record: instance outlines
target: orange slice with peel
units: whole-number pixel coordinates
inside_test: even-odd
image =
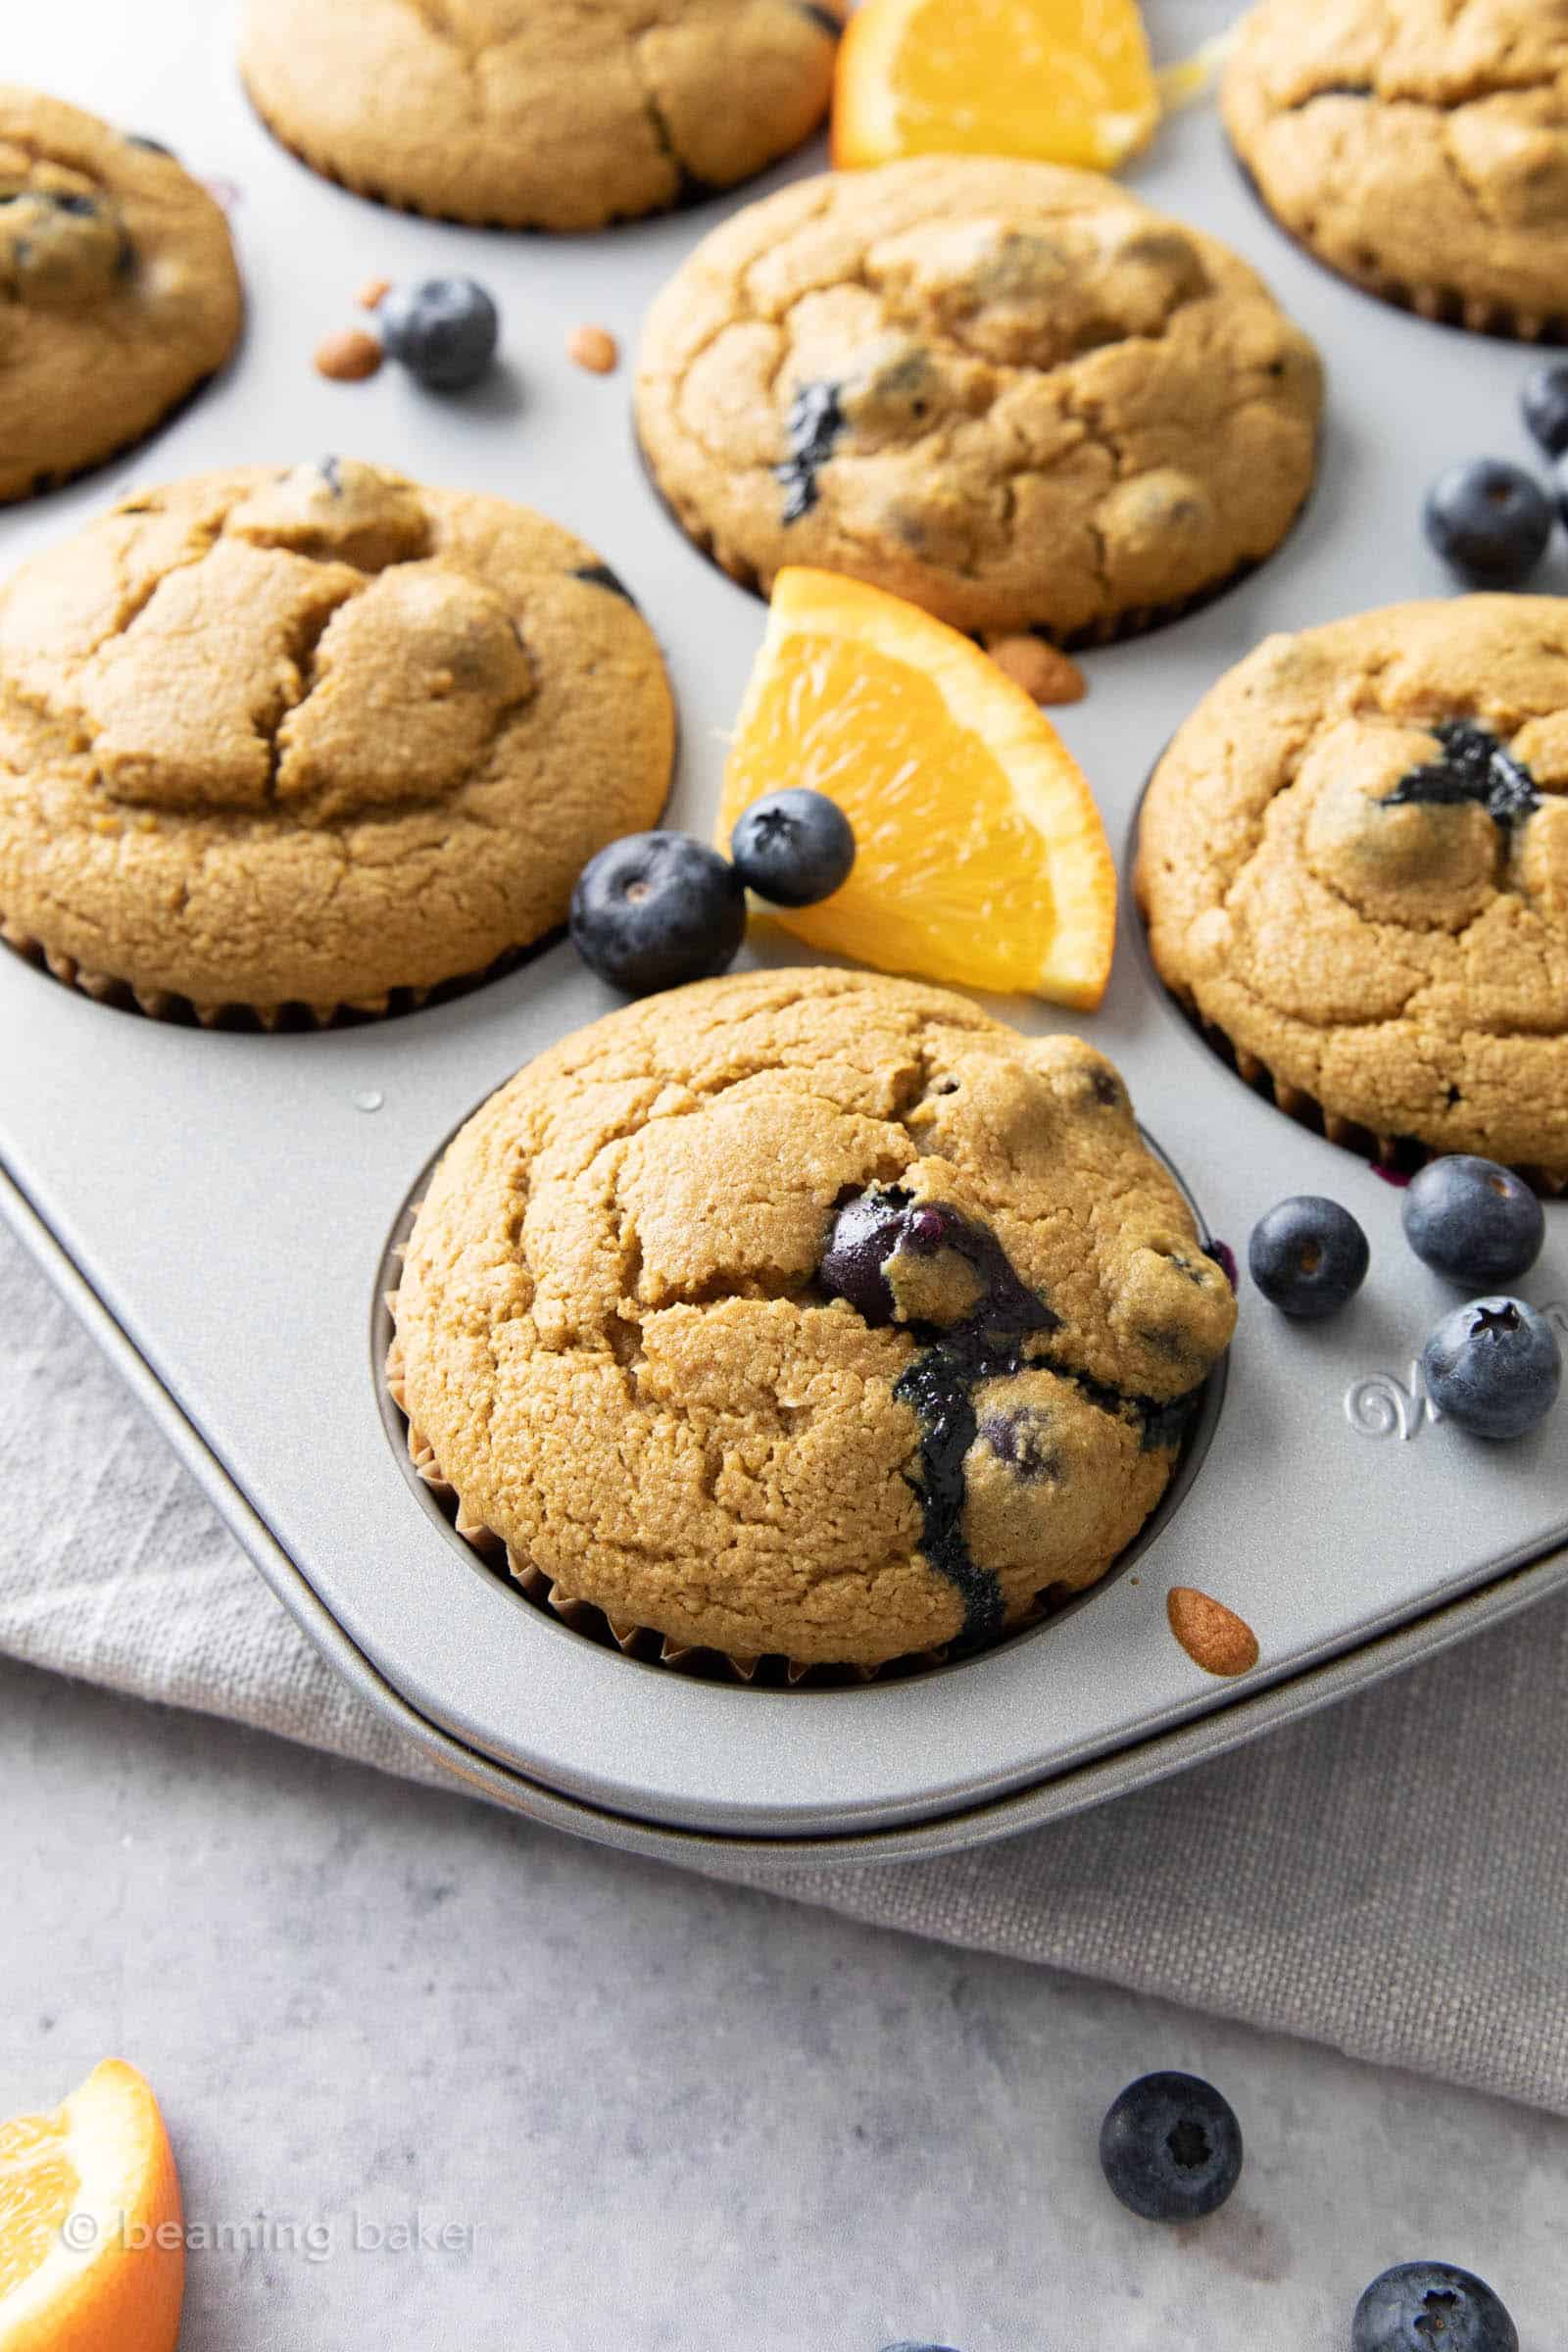
[[[184,2272],[184,2239],[178,2180],[163,2118],[150,2086],[133,2068],[114,2059],[101,2064],[57,2112],[0,2121],[0,2352],[173,2352],[178,2333]]]
[[[725,772],[717,845],[726,850],[736,818],[757,798],[797,784],[820,791],[846,810],[857,835],[857,862],[846,884],[828,900],[802,909],[765,908],[766,915],[808,944],[885,969],[1000,993],[1029,992],[1080,1009],[1099,1004],[1111,967],[1116,905],[1116,873],[1102,820],[1085,779],[1043,711],[970,640],[906,601],[839,574],[793,566],[777,575],[764,643],[751,678]]]
[[[833,163],[841,169],[869,167],[923,153],[963,153],[1026,158],[1110,171],[1149,142],[1160,116],[1159,96],[1137,0],[867,0],[851,20],[838,59],[832,132]]]

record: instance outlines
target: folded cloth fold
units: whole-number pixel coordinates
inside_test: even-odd
[[[936,1861],[790,1871],[781,1890],[892,1928],[1073,1971],[1568,2113],[1568,1600],[1555,1599],[1297,1726],[1095,1811],[966,1854]],[[8,1230],[0,1229],[0,1653],[147,1698],[223,1716],[415,1779],[454,1785],[338,1678],[262,1582],[186,1473]],[[712,1875],[748,1879],[719,1856]]]

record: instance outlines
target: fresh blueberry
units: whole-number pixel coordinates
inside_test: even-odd
[[[1518,2332],[1504,2305],[1485,2281],[1459,2267],[1440,2262],[1409,2262],[1388,2269],[1362,2293],[1353,2315],[1350,2352],[1519,2352]]]
[[[1442,1413],[1475,1434],[1498,1440],[1521,1437],[1544,1419],[1555,1401],[1561,1382],[1561,1351],[1552,1326],[1535,1308],[1516,1298],[1490,1296],[1458,1307],[1440,1324],[1423,1348],[1421,1363],[1428,1395]]]
[[[668,830],[625,836],[599,853],[581,871],[573,893],[569,920],[570,937],[580,956],[600,975],[628,994],[637,995],[722,973],[730,966],[745,935],[745,892],[733,868],[716,853],[693,837]]]
[[[1504,587],[1520,584],[1534,571],[1544,556],[1552,530],[1552,508],[1535,478],[1518,467],[1499,460],[1482,459],[1450,466],[1433,483],[1425,507],[1425,531],[1436,552],[1462,580],[1480,586]]]
[[[1405,1235],[1417,1256],[1439,1273],[1477,1288],[1517,1278],[1533,1265],[1544,1244],[1545,1226],[1543,1205],[1528,1186],[1509,1169],[1476,1155],[1454,1154],[1433,1160],[1413,1176],[1406,1191],[1402,1212]]]
[[[1183,2073],[1165,2072],[1143,2077],[1123,2090],[1104,2117],[1100,2135],[1100,2160],[1107,2182],[1122,2204],[1145,2219],[1173,2222],[1200,2219],[1223,2205],[1235,2186],[1244,2162],[1240,2125],[1228,2102],[1205,2081]]]
[[[1294,1196],[1280,1202],[1258,1221],[1250,1237],[1249,1264],[1252,1279],[1267,1299],[1288,1316],[1315,1320],[1339,1312],[1361,1286],[1371,1261],[1367,1239],[1357,1220],[1337,1201],[1318,1196]]]
[[[805,788],[792,788],[766,796],[747,808],[733,828],[729,855],[747,887],[772,903],[794,908],[813,905],[833,895],[848,878],[856,857],[855,833],[844,811],[826,796]]]
[[[407,367],[421,384],[434,390],[459,390],[470,386],[483,375],[494,358],[499,336],[499,316],[490,295],[477,282],[462,276],[425,280],[412,287],[394,288],[381,303],[377,317],[386,353]]]
[[[1568,451],[1568,367],[1560,363],[1548,363],[1534,369],[1525,381],[1521,398],[1522,413],[1529,430],[1545,453],[1554,458]]]

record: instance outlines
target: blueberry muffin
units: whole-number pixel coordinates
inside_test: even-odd
[[[271,1021],[285,1005],[385,1011],[390,994],[472,975],[562,923],[579,866],[615,834],[650,824],[665,797],[673,758],[671,698],[652,633],[594,551],[545,518],[493,498],[424,488],[363,465],[332,460],[287,471],[260,466],[199,477],[127,499],[89,528],[24,566],[0,593],[0,932],[92,994],[128,994],[153,1013],[191,1004],[204,1019],[236,1005]]]
[[[583,231],[667,208],[698,193],[732,186],[799,145],[823,118],[829,101],[842,10],[827,0],[246,0],[240,63],[249,95],[270,129],[314,169],[375,200],[475,224]]]
[[[1398,607],[1267,641],[1217,685],[1171,742],[1146,797],[1136,879],[1154,960],[1167,985],[1230,1042],[1247,1076],[1268,1075],[1285,1108],[1320,1108],[1335,1141],[1415,1142],[1431,1153],[1474,1152],[1520,1167],[1553,1190],[1568,1180],[1568,606],[1558,599],[1479,596]]]
[[[1143,1145],[1122,1083],[1105,1059],[1073,1038],[1025,1039],[946,991],[840,971],[808,970],[727,977],[644,1001],[564,1041],[492,1097],[446,1152],[416,1220],[395,1303],[394,1393],[408,1415],[416,1463],[457,1496],[460,1529],[505,1543],[514,1574],[566,1609],[592,1604],[627,1644],[650,1628],[667,1647],[872,1668],[908,1653],[990,1641],[1029,1619],[1041,1596],[1094,1585],[1136,1533],[1166,1486],[1200,1388],[1231,1338],[1235,1300],[1173,1182]]]
[[[1303,7],[1298,0],[1266,0],[1246,21],[1224,75],[1221,104],[1232,143],[1265,205],[1318,259],[1368,291],[1435,318],[1493,332],[1558,339],[1568,332],[1568,7],[1563,0],[1493,0],[1455,8],[1448,0],[1339,0],[1328,9]]]
[[[751,207],[704,240],[656,302],[647,322],[636,396],[641,442],[654,478],[682,525],[734,577],[766,590],[785,564],[837,569],[903,596],[968,633],[1003,636],[1035,629],[1068,643],[1125,634],[1216,589],[1267,555],[1287,532],[1312,482],[1321,396],[1318,357],[1249,268],[1211,238],[1162,218],[1100,174],[1024,162],[930,158],[798,184]]]
[[[43,492],[144,437],[228,359],[241,333],[242,296],[231,241],[220,209],[170,155],[72,107],[14,85],[0,84],[0,503]]]

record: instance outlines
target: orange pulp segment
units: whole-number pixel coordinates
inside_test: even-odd
[[[183,2288],[184,2249],[180,2196],[172,2150],[154,2093],[140,2074],[120,2061],[105,2061],[53,2115],[24,2115],[0,2123],[0,2352],[175,2352]]]
[[[1146,144],[1159,120],[1160,102],[1137,0],[866,0],[850,22],[838,60],[833,121],[833,160],[839,168],[865,168],[923,153],[961,153],[1028,158],[1102,170],[1112,169]]]

